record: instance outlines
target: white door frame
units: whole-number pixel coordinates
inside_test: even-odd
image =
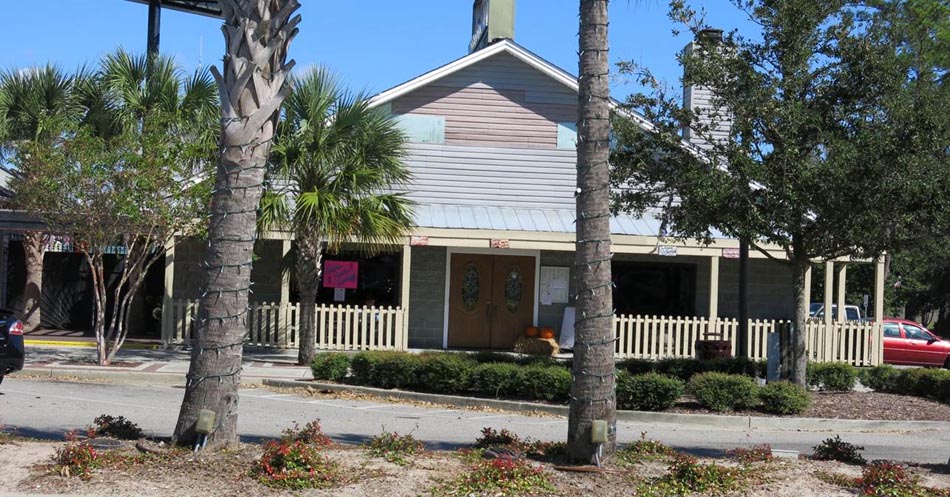
[[[450,304],[451,260],[453,254],[503,255],[534,257],[535,261],[533,312],[532,325],[537,327],[539,310],[540,272],[540,260],[541,250],[480,248],[447,247],[445,279],[443,328],[443,349],[448,349],[449,308]]]

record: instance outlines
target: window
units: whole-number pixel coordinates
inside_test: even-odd
[[[859,310],[857,308],[849,306],[845,306],[846,316],[846,320],[860,320]]]
[[[923,329],[913,325],[903,324],[906,339],[929,341],[932,337],[927,331]]]
[[[897,324],[893,324],[885,323],[884,326],[884,337],[901,338],[899,327]]]

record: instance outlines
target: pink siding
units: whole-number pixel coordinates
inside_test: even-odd
[[[576,105],[570,102],[577,96],[538,71],[510,56],[493,57],[446,79],[436,82],[393,101],[392,112],[396,114],[423,114],[443,116],[445,120],[445,144],[511,148],[555,149],[557,145],[557,123],[576,121]]]

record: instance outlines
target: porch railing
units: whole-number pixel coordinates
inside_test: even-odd
[[[400,307],[363,307],[318,305],[315,309],[315,332],[318,349],[335,350],[405,350],[407,343],[407,323],[404,310]],[[248,315],[248,330],[246,344],[252,346],[286,348],[297,348],[299,341],[300,311],[298,304],[263,303],[251,303]],[[164,318],[162,338],[165,345],[190,343],[193,338],[197,313],[197,301],[185,300],[173,300]]]
[[[703,338],[730,340],[733,355],[737,354],[738,320],[722,318],[712,320],[700,317],[633,316],[622,315],[615,318],[615,327],[617,339],[615,353],[618,358],[635,358],[656,360],[670,358],[696,358],[695,342]],[[809,322],[806,327],[806,352],[811,360],[817,362],[845,362],[861,366],[881,364],[882,360],[882,327],[877,323],[848,321],[829,324]],[[745,356],[755,360],[765,360],[768,356],[768,336],[778,332],[782,327],[791,326],[790,322],[778,320],[749,320]]]

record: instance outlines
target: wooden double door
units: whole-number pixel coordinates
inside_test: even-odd
[[[448,347],[510,349],[525,328],[532,325],[534,315],[535,261],[534,257],[482,254],[451,254],[450,270]]]

